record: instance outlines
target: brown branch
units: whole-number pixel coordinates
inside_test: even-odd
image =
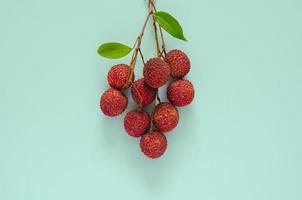
[[[130,66],[133,70],[135,67],[136,61],[138,52],[140,48],[142,39],[144,35],[144,33],[147,23],[149,19],[152,14],[152,12],[148,12],[148,14],[145,20],[141,31],[135,43],[136,46],[130,62]]]
[[[155,97],[153,101],[153,110],[151,114],[150,126],[149,130],[150,132],[153,128],[154,130],[153,117],[155,116],[153,116],[155,109],[156,105],[156,101],[158,98],[158,89],[156,89],[156,93]]]
[[[156,49],[157,57],[160,57],[161,53],[160,46],[158,38],[158,32],[155,18],[152,16],[153,21],[154,33],[155,41]],[[153,13],[152,14],[155,12],[154,1],[155,0],[149,0],[149,11]]]
[[[160,57],[161,53],[159,42],[158,38],[158,34],[157,29],[156,22],[154,18],[155,17],[152,17],[153,19],[154,34],[155,38],[155,42],[156,46],[157,56]]]
[[[134,75],[134,71],[137,59],[137,56],[139,52],[141,44],[142,38],[143,38],[145,29],[149,19],[152,14],[153,13],[149,11],[147,16],[143,24],[143,26],[138,37],[137,38],[133,46],[135,49],[132,55],[129,66],[130,66],[131,70],[131,72],[128,79],[127,83],[125,83],[124,87],[125,87],[131,83]]]
[[[163,32],[161,27],[159,27],[161,39],[162,45],[162,51],[164,54],[165,56],[166,54],[166,48],[165,50],[166,47],[164,39]]]
[[[144,66],[145,64],[145,62],[144,57],[140,48],[138,49],[140,50],[138,50],[143,63]]]
[[[166,54],[166,46],[163,34],[162,28],[159,26],[159,30],[161,39],[162,47],[162,53],[160,54],[164,53],[165,56]],[[157,10],[155,6],[154,0],[149,0],[149,6],[150,4],[153,8],[153,11],[156,12],[157,12]],[[154,16],[153,19],[154,21]]]

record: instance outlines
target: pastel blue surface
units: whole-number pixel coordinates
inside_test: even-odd
[[[168,11],[178,18],[183,27],[188,42],[179,41],[165,34],[168,49],[179,48],[188,53],[192,63],[192,69],[187,78],[194,83],[196,94],[194,102],[188,107],[179,109],[181,122],[172,133],[167,135],[169,145],[166,154],[158,160],[146,159],[139,150],[139,140],[128,137],[123,130],[123,115],[116,118],[107,118],[100,112],[98,105],[100,94],[107,88],[106,75],[111,65],[122,62],[129,62],[129,57],[114,61],[100,58],[95,52],[99,44],[110,41],[117,41],[132,45],[141,27],[146,14],[146,2],[142,0],[129,1],[119,0],[110,1],[100,0],[74,1],[68,0],[1,0],[0,7],[0,194],[0,200],[67,200],[100,199],[113,200],[117,199],[198,200],[301,200],[302,170],[302,93],[302,26],[302,4],[300,0],[244,0],[188,1],[178,0],[170,1],[158,0],[157,5],[160,10]],[[155,54],[152,30],[149,26],[146,31],[142,49],[147,59]],[[139,60],[136,75],[140,78],[142,65]],[[128,109],[134,108],[134,104],[130,103]],[[164,100],[164,88],[160,94]]]

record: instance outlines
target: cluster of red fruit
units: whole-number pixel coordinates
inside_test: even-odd
[[[190,81],[183,79],[186,74],[191,70],[190,61],[186,54],[179,50],[172,50],[166,54],[164,60],[158,57],[152,58],[146,62],[143,71],[143,78],[134,81],[134,72],[128,65],[120,64],[113,66],[108,73],[107,79],[111,88],[105,91],[102,95],[100,101],[100,107],[103,113],[108,116],[116,116],[122,113],[126,108],[128,104],[128,99],[121,91],[131,86],[131,94],[134,101],[139,105],[137,109],[132,110],[127,113],[124,119],[124,127],[127,133],[133,137],[140,137],[140,146],[141,150],[147,157],[154,158],[160,157],[165,151],[167,147],[167,139],[163,133],[169,132],[175,128],[179,121],[179,114],[176,106],[185,106],[191,103],[194,97],[194,88]],[[144,106],[151,104],[156,98],[158,88],[164,86],[168,81],[170,77],[175,79],[169,83],[167,90],[167,95],[169,102],[161,102],[157,104],[151,116],[144,110]]]

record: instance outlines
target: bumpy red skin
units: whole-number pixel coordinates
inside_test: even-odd
[[[130,110],[126,115],[124,119],[124,127],[127,133],[131,136],[135,137],[139,137],[143,134],[149,130],[150,126],[150,120],[151,120],[149,115],[148,112],[144,111],[134,110]]]
[[[165,60],[170,66],[171,72],[171,76],[177,78],[181,78],[185,76],[190,70],[191,66],[190,61],[187,55],[183,52],[179,50],[174,49],[167,53]]]
[[[167,90],[167,96],[171,104],[175,105],[176,106],[180,106],[180,107],[189,105],[193,100],[195,95],[194,88],[191,82],[190,81],[181,79],[182,80],[177,80],[170,83]]]
[[[167,140],[165,136],[165,135],[158,131],[151,131],[151,132],[146,134],[142,136],[140,142],[140,146],[141,150],[144,154],[146,156],[153,159],[157,158],[163,155],[166,150],[167,146]]]
[[[131,74],[131,69],[128,65],[122,64],[117,64],[119,65],[114,65],[109,71],[107,77],[108,82],[110,86],[114,88],[119,90],[129,88],[131,85],[134,79],[134,75],[132,76],[132,80],[129,81]]]
[[[122,113],[126,108],[128,104],[128,100],[126,96],[124,94],[117,90],[112,88],[110,88],[103,93],[100,100],[100,107],[103,113],[106,115],[111,117],[116,116]]]
[[[133,100],[139,105],[143,105],[141,106],[147,105],[153,102],[154,99],[156,94],[156,90],[155,89],[150,87],[146,84],[145,83],[143,77],[142,79],[136,80],[133,84],[131,88],[131,92]]]
[[[148,60],[144,67],[143,73],[145,82],[151,87],[154,88],[158,88],[162,86],[166,83],[170,76],[170,66],[166,62],[159,58],[153,58],[149,60]]]
[[[153,115],[153,122],[156,127],[163,132],[168,132],[172,130],[177,126],[179,119],[179,114],[177,108],[171,104],[166,102],[162,103],[161,103],[156,106]]]

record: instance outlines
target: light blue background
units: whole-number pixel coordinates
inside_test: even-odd
[[[172,1],[158,0],[157,5],[160,10],[168,11],[178,18],[182,25],[188,42],[179,41],[166,35],[168,49],[176,48],[183,49],[191,58],[192,70],[188,77],[195,85],[196,97],[192,105],[180,109],[180,124],[168,137],[169,145],[166,154],[158,160],[151,160],[144,157],[139,150],[138,140],[129,137],[124,133],[122,121],[124,114],[117,118],[106,118],[100,112],[98,106],[99,96],[107,88],[106,75],[111,65],[121,62],[129,62],[129,57],[116,61],[102,59],[95,53],[99,44],[109,41],[118,41],[132,45],[146,15],[146,2],[142,0],[89,0],[83,1],[63,0],[0,0],[0,200],[41,200],[126,199],[137,200],[141,199],[174,200],[301,200],[302,170],[302,96],[301,92],[302,80],[302,4],[300,0],[228,0],[190,1],[176,0]],[[143,43],[143,51],[146,58],[154,56],[153,31],[148,27]],[[137,78],[141,73],[141,62],[137,67]],[[133,108],[134,104],[130,103],[129,108]]]

